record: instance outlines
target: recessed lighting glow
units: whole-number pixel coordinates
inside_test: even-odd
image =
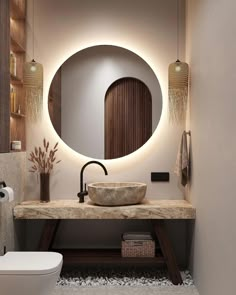
[[[85,44],[81,45],[74,50],[64,52],[57,61],[59,65],[63,64],[68,58],[79,51],[95,46],[103,45],[107,45],[121,47],[125,49],[129,50],[143,59],[153,70],[156,76],[159,81],[162,94],[162,111],[158,126],[154,131],[150,139],[141,147],[137,150],[132,153],[120,158],[105,160],[97,159],[100,161],[106,163],[106,165],[112,164],[113,168],[115,167],[118,169],[123,166],[137,161],[137,157],[140,159],[153,151],[153,146],[156,141],[156,136],[163,132],[164,125],[163,116],[166,112],[167,106],[167,102],[166,98],[167,94],[164,85],[163,77],[164,75],[160,70],[154,62],[153,64],[152,58],[146,56],[146,52],[143,52],[138,50],[132,46],[130,46],[127,44],[118,44],[115,42],[93,42],[89,44]],[[59,137],[58,138],[61,144],[61,148],[65,154],[70,154],[70,158],[79,159],[85,161],[91,160],[91,158],[77,152],[71,148]],[[48,111],[47,102],[44,105],[44,113],[47,113],[47,119],[51,126],[53,131],[55,132],[50,119]],[[50,81],[47,86],[45,85],[44,91],[46,99],[47,99],[50,86]],[[176,71],[181,71],[181,67],[177,65]],[[52,78],[55,73],[55,69],[51,73]],[[114,166],[115,162],[117,164]]]

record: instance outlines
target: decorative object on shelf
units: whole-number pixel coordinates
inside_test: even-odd
[[[41,202],[49,202],[50,200],[50,173],[40,173],[40,198]]]
[[[49,202],[50,200],[50,173],[51,173],[53,169],[55,164],[57,164],[62,160],[56,160],[56,153],[58,150],[58,141],[54,146],[54,147],[50,149],[49,147],[49,143],[50,142],[45,139],[43,141],[43,147],[35,147],[34,152],[33,150],[30,154],[30,158],[28,160],[33,163],[31,167],[30,172],[35,173],[35,172],[40,174],[40,198],[41,202]]]
[[[14,76],[16,76],[16,57],[14,53],[12,51],[10,54],[10,74]]]
[[[10,109],[12,113],[15,112],[16,106],[15,108],[16,100],[16,93],[14,87],[13,88],[11,84],[10,89]]]
[[[11,144],[11,149],[15,151],[21,151],[22,145],[21,146],[21,141],[17,140],[18,141],[12,141]]]
[[[21,112],[21,107],[19,103],[17,110],[17,114],[19,114],[20,116]]]
[[[177,1],[177,58],[176,62],[170,64],[168,69],[169,91],[169,117],[171,122],[179,124],[184,123],[186,119],[187,104],[188,92],[189,68],[188,64],[179,60],[179,0],[175,0]]]
[[[34,56],[34,0],[32,2],[32,12],[33,16],[32,25],[32,40],[33,58],[30,62],[26,62],[24,66],[23,81],[25,89],[26,99],[27,112],[27,116],[30,121],[36,121],[41,115],[43,100],[43,65],[35,61]]]
[[[151,233],[145,232],[131,232],[129,233],[124,233],[122,236],[122,243],[121,247],[122,257],[155,257],[155,242],[152,237]]]

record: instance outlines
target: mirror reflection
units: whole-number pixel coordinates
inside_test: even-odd
[[[86,156],[98,159],[112,159],[121,157],[131,153],[140,147],[149,139],[156,128],[160,119],[162,108],[162,97],[159,82],[149,65],[141,57],[126,49],[115,46],[103,45],[105,46],[98,46],[90,47],[78,52],[65,61],[58,70],[54,77],[50,87],[48,101],[49,113],[53,126],[64,142],[77,152]]]

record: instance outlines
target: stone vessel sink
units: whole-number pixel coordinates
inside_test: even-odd
[[[93,203],[104,206],[118,206],[136,204],[140,203],[144,199],[146,192],[147,185],[143,183],[133,182],[95,182],[97,183],[92,183],[88,185],[88,194]]]

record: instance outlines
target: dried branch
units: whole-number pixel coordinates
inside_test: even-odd
[[[55,155],[58,150],[57,148],[58,144],[58,141],[53,148],[54,149],[49,150],[49,140],[48,143],[44,137],[43,142],[43,147],[35,147],[33,151],[30,154],[30,158],[29,156],[28,160],[33,163],[29,171],[29,172],[36,173],[34,172],[43,173],[50,173],[53,169],[54,165],[54,161],[56,165],[57,164],[62,161],[60,160],[56,161],[56,155]]]

